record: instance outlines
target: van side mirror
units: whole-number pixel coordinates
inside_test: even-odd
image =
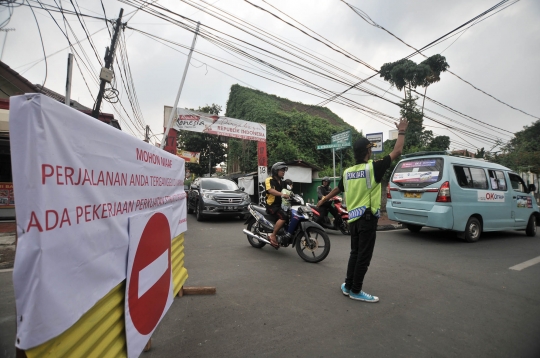
[[[241,191],[245,191],[245,188],[244,187],[240,187],[239,188]]]
[[[532,193],[536,192],[536,188],[535,184],[530,184],[529,186],[529,190],[530,194],[532,191]]]

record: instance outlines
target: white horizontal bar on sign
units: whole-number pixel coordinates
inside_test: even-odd
[[[149,289],[151,289],[154,285],[163,275],[169,268],[169,263],[168,259],[169,251],[168,249],[155,260],[139,272],[138,298],[142,297]]]
[[[519,264],[511,267],[509,269],[513,270],[520,271],[526,268],[534,265],[540,263],[540,256],[538,257],[537,257]]]

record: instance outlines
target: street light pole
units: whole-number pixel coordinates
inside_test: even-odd
[[[192,43],[189,54],[188,55],[186,64],[177,95],[169,117],[162,141],[160,147],[162,150],[165,146],[167,137],[168,137],[170,129],[171,128],[173,119],[177,112],[176,107],[177,107],[182,90],[191,59],[199,29],[200,22],[197,22],[197,25]]]
[[[211,177],[211,163],[213,151],[212,153],[210,150],[209,155],[209,177]]]

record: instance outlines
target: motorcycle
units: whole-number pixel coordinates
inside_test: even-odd
[[[321,215],[320,210],[317,206],[312,204],[308,204],[312,211],[313,215],[313,220],[324,228],[332,230],[338,230],[345,235],[350,235],[350,230],[348,224],[348,212],[343,204],[341,196],[335,196],[329,200],[335,208],[337,212],[337,215],[332,222],[328,216],[329,215],[323,216]]]
[[[305,206],[302,198],[296,194],[291,194],[290,200],[293,205],[289,212],[289,219],[282,229],[280,229],[277,236],[280,247],[291,247],[296,248],[297,253],[305,262],[316,263],[322,261],[328,256],[330,249],[330,241],[328,236],[322,227],[316,223],[310,220],[312,215],[311,208]],[[268,235],[273,232],[275,222],[272,216],[266,213],[266,208],[252,203],[248,207],[250,215],[244,224],[248,226],[243,231],[247,236],[248,241],[254,248],[262,248],[267,244],[271,244]],[[286,235],[291,227],[292,235]]]

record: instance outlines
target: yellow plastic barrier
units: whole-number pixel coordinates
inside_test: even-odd
[[[25,351],[27,358],[42,357],[127,357],[127,349],[125,331],[124,306],[125,288],[125,281],[123,281],[98,302],[71,327],[60,335],[36,347]],[[176,296],[188,278],[188,273],[184,266],[184,234],[181,234],[172,240],[171,259],[173,282],[173,291]]]

